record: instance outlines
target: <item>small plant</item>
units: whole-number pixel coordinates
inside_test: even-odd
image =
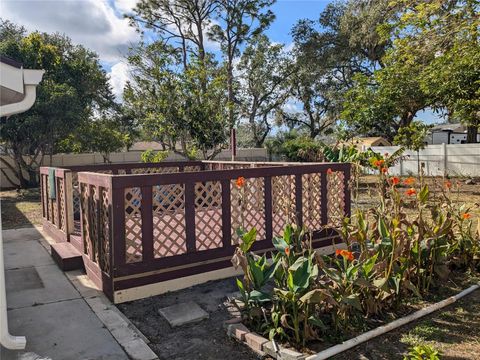
[[[170,152],[166,151],[155,151],[150,149],[145,151],[141,154],[141,158],[142,162],[147,163],[154,163],[161,162],[167,158]]]
[[[414,346],[410,348],[408,355],[404,357],[404,360],[440,360],[441,356],[440,352],[436,350],[431,346],[427,344],[423,344],[415,346]]]

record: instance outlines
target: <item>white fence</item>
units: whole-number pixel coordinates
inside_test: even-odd
[[[418,157],[416,151],[408,151],[404,154],[409,156],[389,171],[394,175],[416,175],[418,167],[417,160],[419,157],[420,165],[427,176],[442,176],[446,175],[455,176],[480,176],[480,143],[476,144],[457,144],[449,145],[445,144],[429,145],[424,149],[420,150]],[[373,150],[382,154],[386,152],[391,154],[400,147],[395,146],[389,147],[372,147]]]
[[[57,154],[52,156],[51,163],[49,155],[44,157],[41,166],[55,166],[55,167],[84,165],[103,164],[104,160],[102,155],[97,153],[85,153],[81,154]],[[244,148],[242,149],[237,149],[237,153],[236,160],[243,161],[268,161],[267,150],[262,148]],[[117,163],[140,162],[142,151],[131,151],[127,152],[112,153],[109,157],[110,162]],[[0,188],[11,188],[17,186],[18,182],[12,171],[2,162],[0,162]],[[220,154],[215,157],[215,160],[231,160],[231,154],[230,150],[223,150]],[[177,154],[171,153],[165,161],[179,161],[186,160]],[[13,160],[7,156],[1,157],[13,165]],[[5,176],[4,171],[8,177],[14,181],[13,185]]]

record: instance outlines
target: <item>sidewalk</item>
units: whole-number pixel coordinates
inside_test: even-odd
[[[0,359],[5,360],[74,360],[89,359],[94,360],[153,359],[157,358],[144,342],[141,334],[136,333],[129,322],[121,316],[120,312],[96,289],[88,286],[88,278],[78,271],[65,274],[57,267],[47,250],[49,245],[40,232],[34,228],[3,231],[8,314],[10,333],[17,336],[26,336],[27,340],[26,350],[20,351],[12,351],[0,347]]]

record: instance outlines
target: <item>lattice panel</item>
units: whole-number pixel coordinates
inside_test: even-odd
[[[174,173],[178,172],[178,167],[154,167],[150,168],[140,168],[132,169],[131,172],[133,174],[145,174],[170,173]]]
[[[51,214],[52,212],[53,217],[50,221],[58,227],[58,212],[57,199],[49,199],[50,203],[51,201],[52,210]],[[58,196],[58,193],[55,195]]]
[[[94,186],[90,186],[90,194],[88,202],[89,206],[90,238],[89,250],[88,255],[92,261],[98,263],[98,255],[99,255],[97,251],[99,238],[98,233],[99,235],[98,223],[97,219],[98,219],[100,215],[98,211],[98,206],[97,193],[98,189]]]
[[[273,236],[282,236],[285,226],[296,222],[295,211],[295,175],[282,176],[272,177],[272,189],[273,211],[273,225],[272,223]]]
[[[303,219],[304,226],[309,230],[320,230],[322,225],[321,216],[321,175],[317,173],[312,174],[302,174],[302,197]]]
[[[222,201],[222,189],[220,181],[209,181],[204,183],[198,181],[195,185],[195,220],[196,242],[196,250],[204,250],[222,247],[222,239],[223,235],[222,230],[222,211],[221,207]]]
[[[101,241],[100,268],[104,271],[108,273],[110,272],[110,238],[111,234],[110,219],[110,206],[108,194],[108,190],[103,188],[102,187],[100,197],[100,221],[102,233]]]
[[[84,254],[90,254],[91,252],[90,226],[89,215],[89,208],[90,210],[89,201],[88,186],[85,184],[80,184],[80,202],[82,218],[82,222],[83,226],[82,228],[83,232],[82,234],[84,250]]]
[[[184,168],[184,172],[192,172],[201,171],[201,170],[200,166],[185,166]]]
[[[239,227],[249,230],[254,226],[257,230],[257,239],[262,240],[266,238],[265,225],[265,206],[264,197],[265,187],[263,178],[250,178],[245,180],[245,184],[242,188],[238,188],[236,184],[236,179],[231,181],[231,214],[232,236],[232,244],[238,244],[239,240],[236,231]]]
[[[57,181],[58,187],[58,192],[57,196],[59,196],[59,201],[60,205],[59,210],[59,216],[60,222],[59,227],[62,231],[66,232],[66,221],[67,221],[66,217],[65,198],[64,179],[59,179],[58,183]]]
[[[141,190],[139,187],[125,188],[125,231],[126,253],[126,262],[129,263],[137,262],[142,260],[142,230],[141,207],[141,203],[142,197]]]
[[[156,186],[152,187],[153,221],[154,257],[157,258],[171,256],[186,253],[186,236],[185,213],[185,192],[183,184],[170,184],[166,185]]]
[[[80,217],[80,192],[77,172],[72,172],[72,183],[73,203],[73,207],[74,219],[79,219]]]
[[[343,218],[345,214],[345,205],[344,182],[344,173],[337,171],[327,175],[327,207],[328,221],[329,225],[335,226],[337,227],[341,225]]]

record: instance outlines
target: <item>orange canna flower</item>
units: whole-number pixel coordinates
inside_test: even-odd
[[[411,196],[416,194],[416,190],[413,188],[409,188],[405,193],[407,194],[405,195]]]
[[[397,177],[393,177],[390,179],[393,186],[398,185],[400,183],[400,179]]]
[[[448,180],[445,182],[445,187],[449,190],[450,190],[452,186],[452,182]]]
[[[327,169],[327,174],[329,175],[333,173],[333,170],[330,168]]]
[[[408,178],[404,180],[404,184],[407,185],[411,185],[415,183],[415,178],[411,177],[408,177]]]
[[[353,261],[354,259],[353,253],[347,250],[343,250],[337,249],[335,254],[337,255],[335,256],[341,256],[348,260],[349,261]]]
[[[245,185],[245,178],[240,176],[240,177],[237,178],[236,183],[237,187],[241,188],[242,187]]]
[[[388,172],[388,168],[387,167],[383,167],[381,170],[382,173],[387,173]]]
[[[285,253],[288,257],[290,254],[290,247],[286,247],[285,249]]]
[[[381,168],[384,164],[386,162],[382,159],[374,161],[374,163],[373,163],[375,167]]]
[[[469,213],[463,213],[462,216],[462,218],[466,220],[471,218],[471,214]]]

